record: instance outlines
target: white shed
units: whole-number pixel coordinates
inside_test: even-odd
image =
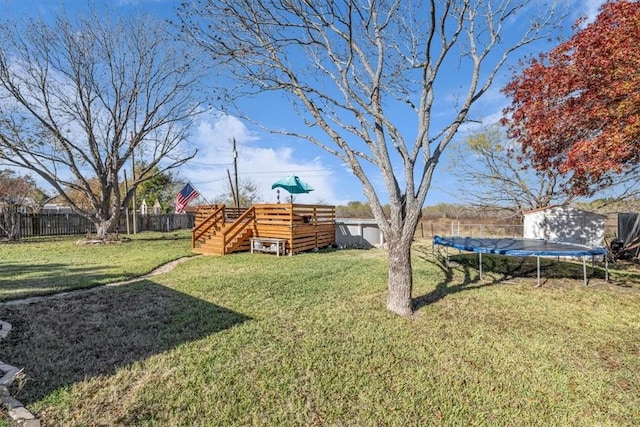
[[[606,216],[569,206],[553,206],[524,212],[524,238],[538,239],[579,244],[591,247],[602,247],[604,243],[605,220]]]

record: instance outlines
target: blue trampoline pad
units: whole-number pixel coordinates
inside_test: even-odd
[[[577,244],[534,239],[489,238],[453,237],[446,237],[434,236],[434,244],[452,247],[461,250],[472,252],[504,255],[509,256],[578,256],[582,257],[587,256],[606,255],[608,250],[602,247],[591,248],[587,246]]]

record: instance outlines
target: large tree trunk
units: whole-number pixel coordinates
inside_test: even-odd
[[[20,237],[19,214],[10,207],[6,207],[4,213],[4,227],[1,227],[7,235],[8,241],[18,241]]]
[[[19,215],[16,211],[10,215],[10,223],[8,237],[8,241],[18,241],[20,238],[20,220]]]
[[[411,240],[398,239],[397,241],[387,241],[389,253],[388,282],[388,287],[387,308],[391,311],[402,316],[408,316],[412,315],[412,292],[413,280],[411,260]]]
[[[96,238],[102,240],[107,240],[111,234],[115,232],[117,227],[119,223],[119,214],[113,214],[107,218],[98,218],[94,223],[96,227]]]

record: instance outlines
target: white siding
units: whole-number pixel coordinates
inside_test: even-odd
[[[524,213],[524,238],[541,239],[585,245],[591,247],[600,247],[604,245],[604,228],[605,216],[571,207],[556,206]]]

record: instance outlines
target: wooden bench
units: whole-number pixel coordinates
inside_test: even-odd
[[[258,252],[271,253],[275,253],[278,257],[281,254],[285,255],[285,249],[286,239],[272,238],[250,237],[251,249],[251,253]]]

